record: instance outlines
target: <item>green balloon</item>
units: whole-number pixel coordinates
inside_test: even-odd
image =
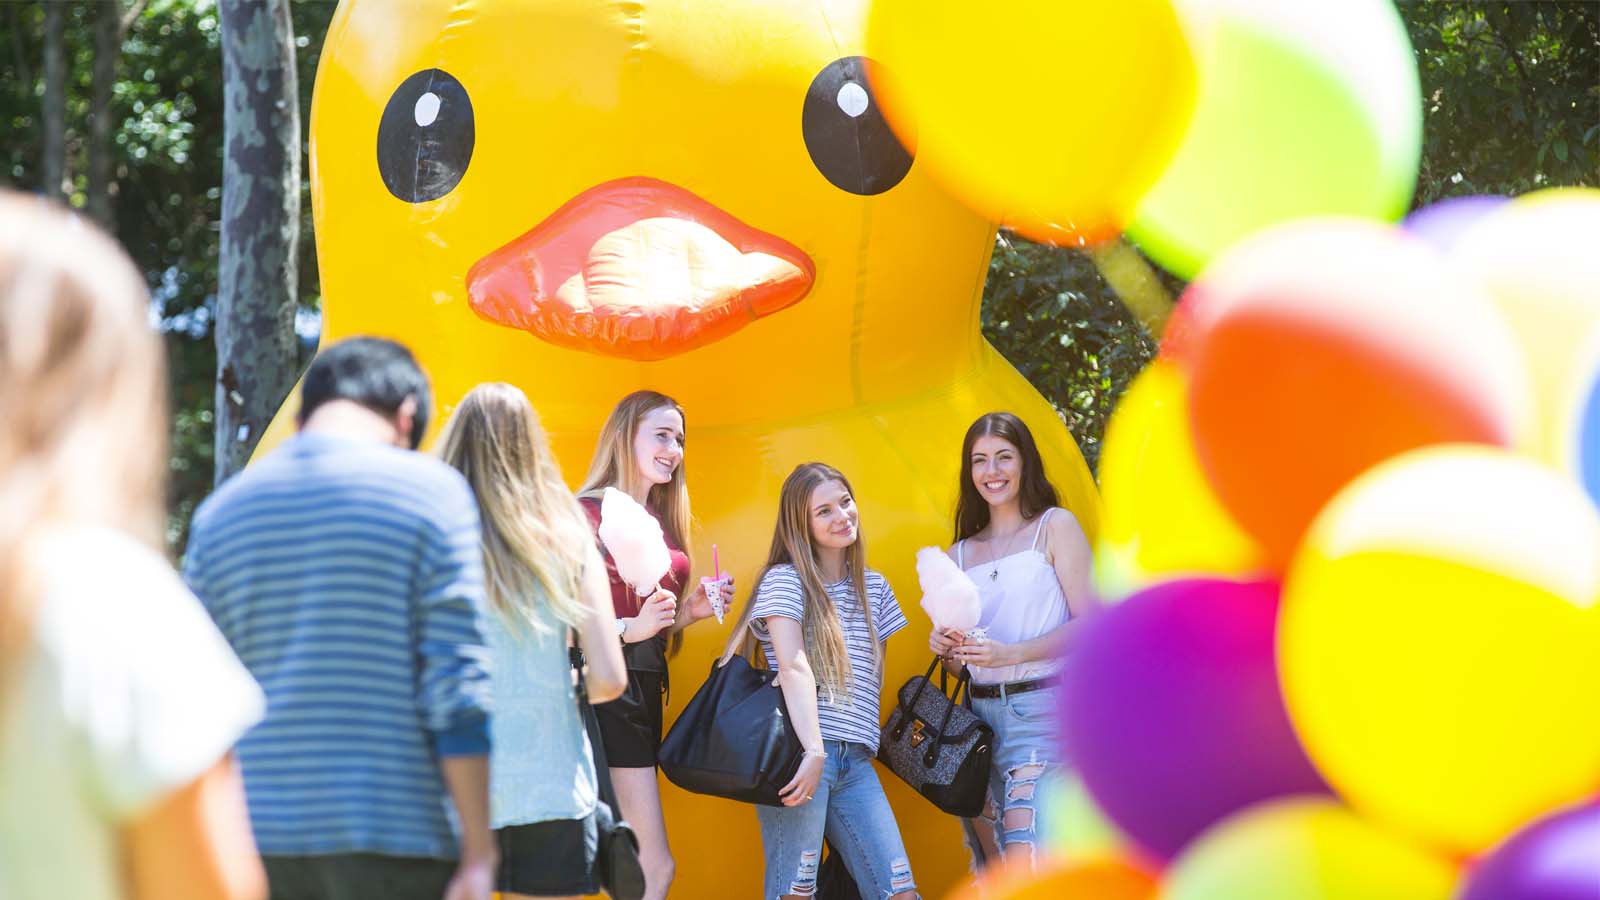
[[[1173,162],[1145,197],[1127,232],[1147,254],[1173,273],[1191,279],[1222,250],[1258,229],[1291,219],[1319,215],[1348,215],[1394,221],[1406,212],[1413,189],[1420,150],[1420,98],[1409,44],[1396,17],[1389,33],[1378,27],[1370,36],[1381,79],[1375,80],[1370,72],[1339,71],[1328,54],[1308,51],[1303,30],[1299,42],[1251,21],[1218,16],[1211,31],[1194,118]],[[1373,26],[1386,20],[1373,16]]]

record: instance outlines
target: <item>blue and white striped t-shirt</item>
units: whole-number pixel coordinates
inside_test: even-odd
[[[819,684],[818,711],[822,739],[861,742],[876,754],[880,733],[881,666],[875,654],[863,607],[856,599],[853,583],[848,579],[824,587],[839,618],[851,664],[851,677],[845,691],[830,701],[828,692]],[[804,595],[800,578],[792,565],[784,564],[769,569],[758,586],[750,627],[761,641],[769,667],[776,671],[777,662],[764,619],[773,615],[803,621]],[[870,569],[865,572],[865,586],[880,642],[885,640],[908,624],[885,577]]]
[[[477,506],[463,477],[438,460],[379,443],[302,433],[226,483],[197,510],[185,562],[185,577],[267,698],[266,718],[239,741],[238,750],[256,842],[265,855],[361,853],[448,859],[458,855],[452,813],[437,757],[488,753],[489,655],[483,634],[484,590]]]

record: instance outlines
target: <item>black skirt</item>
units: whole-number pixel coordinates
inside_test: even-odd
[[[500,856],[496,885],[498,891],[537,896],[586,896],[600,893],[599,873],[596,865],[598,836],[596,820],[593,815],[580,819],[556,820],[513,826],[495,830]]]
[[[663,707],[664,673],[629,669],[626,691],[616,700],[593,707],[598,722],[607,765],[618,768],[647,768],[656,766],[657,754],[663,734]]]

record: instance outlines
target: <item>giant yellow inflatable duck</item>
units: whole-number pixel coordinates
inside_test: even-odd
[[[962,432],[981,412],[1010,408],[1033,426],[1064,499],[1093,537],[1099,508],[1092,480],[1069,434],[1044,399],[980,337],[977,314],[995,229],[934,186],[880,117],[862,48],[864,0],[343,0],[325,40],[310,119],[313,204],[324,301],[324,342],[364,333],[391,336],[411,346],[432,377],[441,415],[481,380],[518,383],[535,403],[572,480],[581,476],[603,418],[624,393],[647,386],[677,397],[686,409],[698,576],[706,570],[712,540],[745,589],[768,548],[779,484],[796,463],[821,458],[848,473],[858,492],[869,563],[888,575],[914,625],[891,643],[885,696],[927,662],[913,551],[949,541]],[[678,866],[677,897],[748,897],[759,893],[762,856],[754,812],[735,803],[687,794],[663,782],[667,821]],[[885,775],[923,895],[937,897],[967,870],[956,823]],[[708,622],[689,630],[669,719],[693,691],[727,634]],[[292,398],[263,442],[268,447],[292,429]]]

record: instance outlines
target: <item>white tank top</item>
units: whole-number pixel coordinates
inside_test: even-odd
[[[1005,643],[1015,643],[1039,637],[1067,621],[1070,614],[1058,577],[1041,546],[1041,538],[1052,509],[1045,512],[1037,526],[1031,546],[1025,550],[967,568],[964,562],[964,539],[956,544],[957,562],[978,587],[981,602],[980,627],[986,629],[989,639]],[[994,668],[970,665],[972,681],[981,684],[1009,683],[1042,677],[1058,671],[1061,661],[1052,659]]]

